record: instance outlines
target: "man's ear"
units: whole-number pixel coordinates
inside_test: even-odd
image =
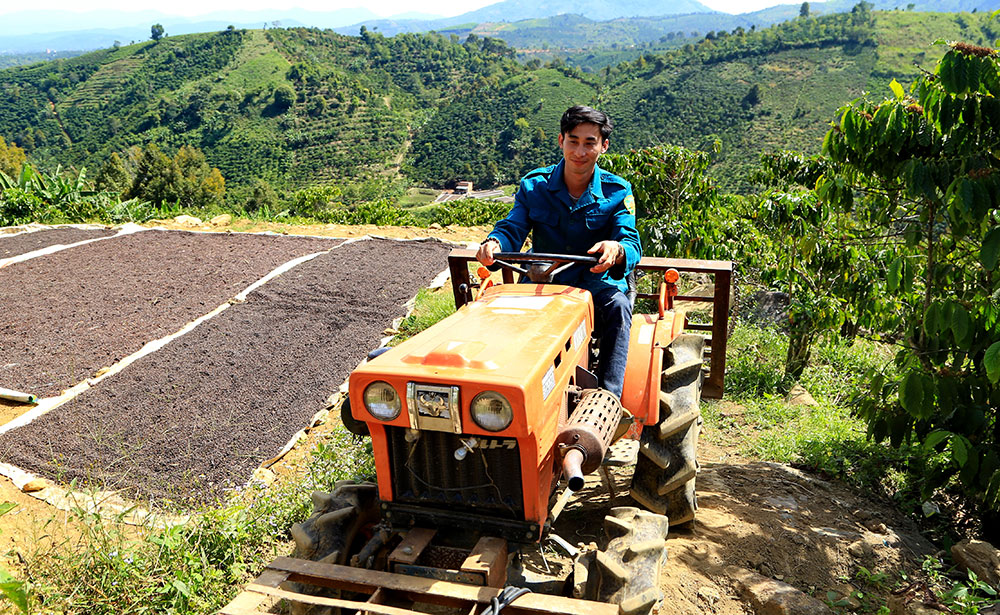
[[[602,144],[602,148],[601,153],[606,153],[609,147],[610,143],[610,138],[604,140]]]
[[[560,149],[563,147],[564,136],[561,132],[558,136],[558,145]]]

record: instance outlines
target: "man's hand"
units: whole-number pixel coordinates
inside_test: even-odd
[[[476,256],[477,260],[483,265],[488,267],[494,264],[494,253],[500,250],[500,244],[496,239],[490,238],[483,242],[480,246]]]
[[[625,253],[620,243],[616,241],[605,240],[598,243],[588,250],[588,254],[599,253],[599,262],[589,270],[595,273],[602,273],[614,266],[625,261]]]

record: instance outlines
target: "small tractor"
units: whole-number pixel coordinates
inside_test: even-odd
[[[647,615],[663,597],[658,587],[668,528],[693,523],[696,510],[696,446],[701,423],[700,396],[721,397],[732,266],[730,262],[643,258],[636,271],[663,277],[658,293],[638,294],[652,313],[634,314],[623,398],[597,388],[594,308],[588,291],[549,283],[564,267],[593,266],[594,258],[565,255],[498,253],[504,284],[475,283],[468,270],[475,252],[455,249],[448,259],[458,311],[396,347],[376,350],[351,375],[341,415],[348,430],[371,439],[378,483],[339,482],[332,493],[314,493],[312,516],[292,528],[296,558],[279,558],[222,613],[250,613],[265,597],[289,599],[293,613],[337,612],[388,615],[442,611],[497,615],[498,611],[607,615]],[[637,506],[615,506],[604,519],[605,542],[599,547],[578,549],[554,533],[553,524],[572,494],[585,485],[584,475],[601,469],[611,445],[621,438],[640,442],[629,493]],[[542,542],[552,538],[575,560],[553,579],[530,562]],[[677,296],[678,270],[715,276],[713,296]],[[673,300],[712,302],[712,324],[689,323]]]

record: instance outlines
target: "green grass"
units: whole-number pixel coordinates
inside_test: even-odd
[[[418,292],[412,313],[402,321],[391,344],[396,345],[428,328],[456,311],[453,292],[450,283],[446,285],[438,289],[422,289]]]
[[[403,208],[415,208],[430,205],[440,193],[440,191],[432,188],[411,188],[397,201],[397,205]]]
[[[28,580],[30,612],[45,612],[129,615],[157,613],[186,614],[213,613],[230,601],[272,558],[288,553],[289,527],[311,513],[310,494],[315,490],[332,491],[336,480],[366,478],[374,476],[370,446],[361,446],[341,427],[314,450],[305,477],[299,481],[287,481],[267,487],[253,486],[218,506],[199,511],[189,523],[164,529],[150,525],[138,528],[124,524],[124,514],[110,520],[78,507],[71,511],[69,522],[76,531],[50,547],[40,540],[34,552],[22,553],[24,573]],[[38,529],[40,535],[65,535],[49,527],[55,520]]]

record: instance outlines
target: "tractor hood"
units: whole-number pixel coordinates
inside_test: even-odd
[[[563,351],[588,341],[593,324],[593,314],[589,292],[564,286],[514,284],[490,287],[480,299],[467,305],[453,315],[374,360],[368,367],[397,374],[407,373],[416,379],[426,378],[462,381],[486,379],[495,383],[499,379],[513,385],[530,381],[539,369],[546,370]]]

